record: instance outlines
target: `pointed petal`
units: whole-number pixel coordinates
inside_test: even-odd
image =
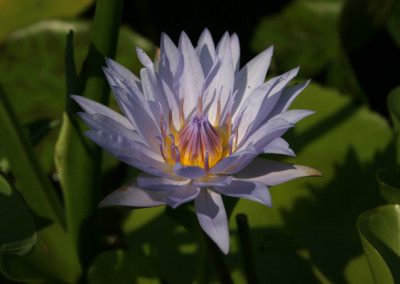
[[[237,147],[238,151],[244,148],[246,149],[250,145],[254,145],[257,153],[261,153],[264,148],[273,140],[278,137],[282,136],[287,130],[295,125],[291,123],[282,118],[276,117],[270,120],[256,130]]]
[[[198,57],[195,50],[188,37],[184,32],[182,32],[179,43],[179,51],[181,52],[183,60],[183,66],[182,75],[179,81],[179,91],[180,97],[184,98],[184,107],[186,111],[184,114],[185,116],[185,120],[192,115],[198,103],[198,99],[200,95],[202,89],[202,85],[204,80],[204,74]]]
[[[148,56],[144,50],[138,47],[136,47],[136,49],[137,55],[140,61],[144,66],[149,68],[154,69],[154,66],[152,61],[149,56]]]
[[[269,115],[267,119],[271,118],[280,113],[287,111],[287,110],[293,101],[304,89],[309,84],[311,80],[309,80],[304,83],[300,84],[296,84],[286,87],[283,92],[281,96],[275,106],[273,110]]]
[[[162,177],[143,175],[145,174],[140,174],[137,179],[137,182],[140,188],[149,189],[147,190],[164,191],[170,191],[185,188],[187,188],[190,182],[190,179],[174,178]]]
[[[294,109],[295,110],[290,110],[277,115],[273,118],[280,118],[285,120],[292,124],[294,124],[306,117],[315,113],[315,111],[306,110]]]
[[[291,156],[295,157],[295,154],[292,149],[289,148],[289,144],[283,138],[279,137],[273,140],[263,149],[263,153],[280,154]]]
[[[234,74],[231,55],[230,52],[223,56],[220,60],[220,65],[214,77],[209,82],[205,90],[207,96],[204,103],[210,122],[214,123],[217,115],[218,98],[220,98],[221,112],[221,117],[226,116],[227,110],[229,106],[228,100],[233,91],[234,85]],[[222,118],[219,124],[223,123]]]
[[[129,120],[133,125],[136,131],[145,138],[148,144],[154,149],[158,148],[159,144],[156,137],[161,135],[159,125],[156,120],[151,111],[148,104],[144,104],[140,101],[134,102],[128,91],[120,87],[116,86],[112,86],[113,92],[122,110]]]
[[[174,165],[173,169],[176,174],[177,175],[183,178],[195,179],[200,178],[201,178],[207,175],[207,174],[203,168],[196,166],[184,166],[179,162]]]
[[[178,63],[179,55],[178,49],[168,35],[164,33],[162,33],[160,43],[160,65],[162,65],[164,71],[168,71],[171,75],[176,73]],[[161,70],[160,68],[160,72],[161,74]]]
[[[111,59],[106,57],[105,60],[108,67],[115,72],[122,78],[126,81],[129,82],[137,88],[141,89],[141,83],[138,77],[131,72],[131,71],[115,61]]]
[[[95,130],[90,130],[85,132],[85,135],[91,140],[117,158],[126,163],[150,174],[158,176],[170,176],[175,174],[172,171],[172,166],[161,159],[159,154],[151,150],[146,146],[136,141],[129,140],[129,139],[111,131]]]
[[[106,197],[99,203],[99,207],[117,206],[140,207],[150,207],[159,206],[167,203],[162,199],[169,193],[166,191],[151,191],[142,189],[138,187],[136,180],[133,180],[128,183],[120,188],[114,191]]]
[[[82,108],[83,110],[89,114],[91,114],[98,113],[111,118],[112,119],[121,124],[127,128],[133,130],[133,126],[132,125],[127,118],[106,106],[103,105],[97,102],[91,100],[84,97],[75,95],[71,95],[71,98],[75,100]]]
[[[258,55],[250,61],[240,70],[235,79],[235,85],[234,89],[238,90],[237,94],[235,98],[235,103],[233,107],[233,113],[238,109],[240,109],[244,101],[251,92],[261,84],[264,82],[266,75],[271,59],[273,51],[273,45],[266,50]]]
[[[239,39],[236,33],[233,33],[230,40],[231,50],[232,57],[235,74],[237,74],[239,70],[240,66],[240,46]]]
[[[200,60],[201,65],[203,69],[204,74],[208,74],[214,64],[216,59],[216,55],[215,46],[211,35],[208,29],[204,29],[198,41],[198,46],[197,44],[196,50]]]
[[[222,187],[214,187],[215,191],[219,193],[227,196],[239,198],[243,198],[257,202],[270,207],[272,206],[271,196],[267,186],[259,182],[250,181],[250,182],[242,180],[234,179],[230,186]]]
[[[239,135],[238,141],[241,141],[247,135],[251,135],[262,123],[268,115],[274,109],[275,105],[282,93],[284,87],[297,75],[299,68],[296,68],[292,70],[269,80],[255,89],[248,97],[245,101],[241,109],[233,115],[234,121],[238,118],[238,114],[242,113],[238,130]]]
[[[199,188],[191,187],[189,183],[185,188],[179,188],[175,190],[171,191],[170,191],[168,195],[164,197],[164,201],[172,208],[174,209],[180,205],[184,203],[188,202],[194,199],[199,195],[200,190]]]
[[[244,180],[249,181],[255,181],[260,182],[268,186],[274,186],[297,178],[309,176],[320,176],[323,174],[321,172],[315,169],[306,166],[286,163],[258,158],[256,158],[243,170],[235,174],[235,178]]]
[[[229,252],[230,243],[229,235],[228,222],[226,213],[222,198],[220,194],[208,189],[202,189],[197,197],[194,201],[196,212],[199,222],[201,226],[205,232],[218,246],[225,255]]]
[[[132,140],[137,140],[141,142],[144,141],[141,136],[137,134],[137,132],[129,128],[107,116],[97,113],[90,114],[81,112],[79,112],[77,116],[81,117],[84,122],[93,130],[113,131],[119,133],[120,135]]]

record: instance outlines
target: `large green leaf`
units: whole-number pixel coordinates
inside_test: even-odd
[[[357,224],[364,249],[374,278],[375,284],[381,284],[400,283],[400,205],[386,205],[364,212],[358,219]]]
[[[19,255],[24,255],[31,251],[35,244],[36,244],[37,238],[34,222],[28,208],[20,195],[7,181],[4,177],[0,175],[0,227],[2,232],[0,235],[0,252],[4,252]]]
[[[12,31],[15,29],[36,21],[47,18],[66,17],[70,17],[76,15],[89,6],[95,0],[63,0],[59,1],[45,0],[34,0],[30,1],[12,0],[2,0],[0,3],[0,42]]]

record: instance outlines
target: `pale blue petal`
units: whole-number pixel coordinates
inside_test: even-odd
[[[152,191],[146,190],[139,188],[137,182],[134,180],[114,191],[106,197],[100,202],[99,207],[119,206],[136,207],[151,207],[163,205],[167,203],[162,199],[169,193],[166,191]]]
[[[129,94],[126,90],[116,86],[113,86],[112,89],[114,94],[121,108],[124,113],[128,118],[133,125],[135,129],[138,133],[144,137],[149,144],[151,148],[156,149],[159,145],[159,141],[154,137],[160,136],[161,132],[158,124],[153,116],[153,114],[149,109],[148,105],[142,105],[139,101],[135,103],[129,95]]]
[[[144,50],[138,47],[136,47],[136,49],[137,55],[139,60],[144,66],[154,70],[154,66],[152,61],[149,56],[148,56]]]
[[[236,33],[235,33],[231,36],[230,41],[232,58],[234,69],[235,74],[238,73],[240,66],[240,46],[239,39]]]
[[[230,57],[232,57],[231,53],[230,42],[230,37],[228,32],[225,32],[222,37],[217,46],[216,51],[218,55],[219,58],[223,58],[225,55],[230,54]]]
[[[91,140],[120,160],[152,175],[161,176],[170,176],[175,174],[172,171],[172,166],[161,159],[159,154],[154,152],[146,146],[137,141],[133,141],[111,131],[93,130],[85,131],[85,135]]]
[[[295,154],[293,150],[291,149],[290,148],[288,143],[283,138],[279,137],[273,140],[263,149],[263,153],[277,154],[281,154],[295,157]]]
[[[226,116],[228,110],[229,104],[228,102],[230,94],[233,92],[234,82],[234,73],[231,55],[229,51],[224,57],[220,58],[220,65],[215,75],[209,83],[206,88],[205,93],[208,95],[206,96],[204,106],[210,122],[214,124],[216,117],[217,113],[218,101],[219,97],[221,101],[221,120],[220,122],[221,126],[224,122],[222,118]]]
[[[123,78],[120,74],[109,68],[103,67],[103,71],[110,86],[110,87],[117,86],[123,89],[127,90],[127,91],[135,100],[136,101],[141,101],[144,103],[145,101],[143,97],[142,83],[140,81],[140,85],[136,84],[132,84],[135,82],[127,81],[129,80]]]
[[[182,31],[179,43],[179,49],[182,55],[183,59],[183,66],[182,75],[179,81],[179,91],[180,97],[184,98],[184,105],[185,113],[184,111],[185,120],[189,118],[193,113],[198,103],[198,99],[200,95],[202,88],[204,78],[204,74],[198,57],[195,50],[188,37],[183,31]]]
[[[206,74],[210,73],[211,68],[214,64],[216,59],[216,55],[215,46],[211,35],[208,29],[204,29],[198,41],[198,44],[196,48],[197,53],[200,59],[200,62],[203,69],[203,73]]]
[[[106,63],[109,68],[110,69],[118,74],[122,78],[126,81],[140,90],[142,85],[139,78],[131,72],[131,71],[115,61],[111,59],[106,57],[105,59]]]
[[[225,187],[214,187],[215,191],[219,193],[227,196],[239,198],[243,198],[257,202],[270,207],[272,206],[271,196],[267,186],[259,182],[239,180],[235,179],[229,186]]]
[[[127,118],[106,106],[99,103],[91,100],[84,97],[75,95],[71,95],[71,98],[75,100],[81,107],[83,110],[89,114],[93,114],[98,113],[102,115],[107,116],[126,127],[127,128],[133,130],[133,126],[132,125]]]
[[[232,181],[232,176],[230,175],[208,175],[204,177],[193,181],[193,186],[198,187],[205,188],[203,187],[223,186],[229,186]]]
[[[207,174],[203,168],[196,166],[184,166],[179,162],[174,165],[173,169],[176,174],[177,175],[183,178],[196,179],[201,178],[207,175]]]
[[[257,153],[261,153],[264,148],[273,140],[281,136],[290,128],[295,125],[281,118],[273,118],[260,127],[240,144],[237,146],[237,151],[248,148],[249,145],[253,145],[255,148]]]
[[[83,120],[92,130],[96,130],[111,131],[129,139],[133,141],[136,141],[143,144],[147,142],[134,130],[128,128],[107,116],[97,113],[90,114],[86,113],[77,113]]]
[[[247,148],[247,149],[236,152],[226,157],[217,163],[210,171],[211,174],[230,174],[240,170],[244,167],[253,159],[259,154],[256,152],[254,147],[251,146]]]
[[[168,103],[169,108],[168,113],[171,111],[170,114],[172,115],[173,119],[173,125],[175,129],[175,130],[180,129],[179,105],[179,104],[176,98],[175,94],[170,87],[162,78],[158,78],[159,80],[159,85],[160,85],[163,92]],[[169,123],[167,123],[167,127],[169,128]]]
[[[150,176],[142,174],[140,174],[137,179],[137,182],[140,188],[149,189],[147,190],[166,191],[176,190],[178,189],[187,188],[191,181],[190,179],[185,179],[177,177],[172,178],[164,177]]]
[[[179,188],[175,190],[171,191],[170,191],[168,195],[164,197],[164,200],[170,207],[175,209],[175,208],[184,203],[191,201],[197,197],[199,195],[200,189],[192,187],[188,184],[185,188]]]
[[[304,83],[300,84],[296,84],[289,86],[284,89],[282,94],[275,106],[267,118],[268,119],[273,117],[280,113],[285,112],[289,107],[293,101],[300,93],[310,82],[310,80],[309,80]]]
[[[275,106],[275,105],[282,93],[283,88],[297,75],[299,68],[296,68],[280,76],[271,79],[254,90],[248,97],[240,110],[233,115],[234,121],[238,118],[237,114],[244,113],[240,119],[240,122],[238,130],[239,142],[247,135],[251,135],[262,123]]]
[[[275,116],[274,119],[279,118],[283,119],[287,121],[292,124],[294,124],[306,117],[315,113],[315,111],[306,110],[294,109],[295,110],[290,110],[282,113]]]
[[[264,82],[266,75],[271,59],[273,51],[273,45],[266,50],[258,55],[250,61],[240,70],[235,79],[235,85],[234,89],[238,91],[235,98],[235,103],[233,106],[233,112],[241,108],[242,104],[250,93],[256,88]]]
[[[179,53],[178,49],[168,35],[164,33],[162,33],[160,43],[160,66],[163,66],[163,69],[159,68],[160,74],[162,74],[165,80],[166,79],[170,76],[176,72],[178,64],[179,57]],[[171,81],[166,80],[168,84],[169,83],[172,83],[172,79]]]
[[[228,254],[230,245],[228,222],[226,213],[222,198],[220,194],[208,189],[202,189],[197,197],[194,201],[197,216],[200,224],[203,229],[208,236],[214,241],[224,254]]]
[[[321,172],[312,168],[306,166],[286,163],[258,158],[256,158],[245,168],[241,171],[235,174],[235,178],[240,179],[247,181],[253,181],[260,182],[268,186],[274,186],[297,178],[309,176],[320,176],[323,174]]]
[[[169,106],[165,96],[165,93],[160,91],[160,90],[154,71],[148,68],[142,68],[140,72],[143,85],[143,92],[149,107],[146,111],[152,112],[152,116],[157,120],[155,121],[160,121],[160,117],[167,115],[169,111]]]

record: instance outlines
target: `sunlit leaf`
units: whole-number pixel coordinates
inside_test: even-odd
[[[400,237],[399,233],[400,229],[400,205],[386,205],[364,212],[358,219],[357,224],[365,252],[374,278],[375,284],[381,284],[399,283],[400,275]]]
[[[0,226],[1,230],[0,239],[0,252],[3,252],[18,255],[24,255],[31,251],[36,244],[37,238],[34,222],[28,208],[20,195],[7,181],[4,177],[0,175]]]

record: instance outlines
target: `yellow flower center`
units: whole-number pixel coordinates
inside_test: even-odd
[[[200,116],[195,116],[187,123],[179,134],[176,140],[176,144],[180,152],[180,161],[182,165],[199,166],[207,169],[211,168],[221,159],[223,152],[223,140],[217,130],[213,127],[205,116],[199,115]]]
[[[172,119],[172,111],[169,112],[169,129],[167,129],[167,125],[162,115],[160,119],[160,129],[163,137],[157,137],[160,142],[160,152],[165,161],[171,164],[179,162],[183,165],[192,166],[198,166],[206,170],[207,172],[223,158],[231,154],[237,145],[237,129],[235,134],[231,136],[231,116],[229,112],[223,126],[220,126],[220,112],[221,105],[219,99],[218,101],[216,118],[213,126],[209,121],[206,115],[202,114],[202,103],[199,99],[198,113],[189,120],[185,122],[183,112],[183,100],[181,98],[179,110],[180,130],[175,130]],[[233,136],[236,138],[234,145],[233,142]]]

